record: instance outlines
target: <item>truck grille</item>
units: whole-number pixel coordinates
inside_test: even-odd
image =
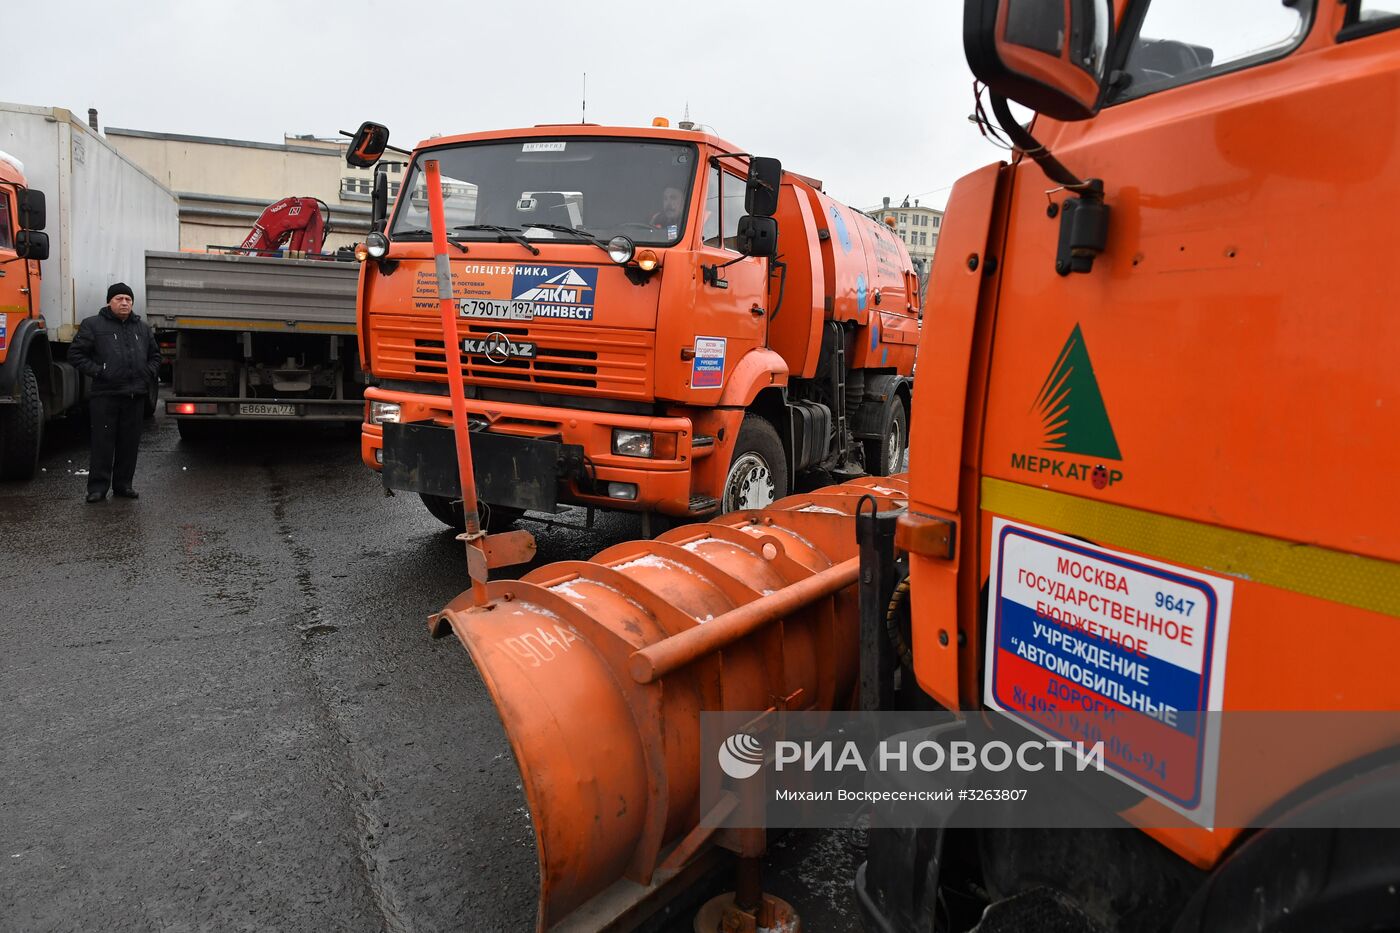
[[[555,392],[646,399],[651,398],[653,334],[646,332],[560,326],[460,322],[458,331],[463,338],[482,338],[499,331],[513,342],[531,342],[535,348],[534,358],[511,358],[496,364],[481,354],[463,354],[463,374],[470,384],[519,388],[532,387]],[[446,365],[439,321],[394,316],[372,320],[374,373],[381,378],[431,378],[445,382]]]

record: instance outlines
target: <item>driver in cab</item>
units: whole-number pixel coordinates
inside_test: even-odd
[[[678,236],[685,208],[684,192],[680,188],[673,186],[668,186],[663,189],[661,203],[661,209],[653,215],[650,222],[653,227],[664,232],[668,239],[673,239]]]

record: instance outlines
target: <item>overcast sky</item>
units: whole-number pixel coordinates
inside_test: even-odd
[[[400,4],[359,0],[296,2],[52,0],[8,5],[5,32],[11,39],[0,96],[13,103],[99,110],[102,126],[278,142],[285,133],[329,136],[369,118],[389,125],[396,145],[407,146],[427,136],[578,120],[585,71],[589,122],[644,126],[659,114],[677,122],[685,111],[746,151],[779,157],[789,169],[823,179],[832,196],[862,208],[908,194],[940,207],[957,177],[1000,156],[966,119],[972,107],[971,79],[960,47],[961,1],[943,0],[633,2],[539,0],[506,4],[437,0]]]

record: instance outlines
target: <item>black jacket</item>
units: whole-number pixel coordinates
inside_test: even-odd
[[[161,354],[151,329],[134,311],[125,321],[120,321],[108,306],[103,306],[97,315],[84,319],[68,351],[67,361],[92,379],[90,395],[145,395],[158,378]]]

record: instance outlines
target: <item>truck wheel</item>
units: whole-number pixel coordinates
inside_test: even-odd
[[[888,406],[883,420],[880,438],[865,441],[866,464],[869,473],[878,476],[889,476],[900,472],[904,467],[908,443],[908,417],[903,400],[896,395]]]
[[[419,494],[422,501],[432,515],[459,534],[466,529],[461,501],[428,494]],[[483,530],[490,534],[510,529],[524,514],[524,510],[510,507],[484,505],[482,511],[484,515]]]
[[[158,406],[159,386],[157,382],[153,382],[148,388],[148,391],[144,406],[144,417],[149,418],[154,416]]]
[[[789,494],[785,454],[777,432],[767,420],[758,415],[746,414],[742,423],[723,488],[720,512],[726,513],[738,510],[764,508]]]
[[[0,480],[26,480],[32,478],[37,470],[43,431],[44,413],[36,375],[31,366],[23,369],[21,398],[18,404],[0,407]]]

